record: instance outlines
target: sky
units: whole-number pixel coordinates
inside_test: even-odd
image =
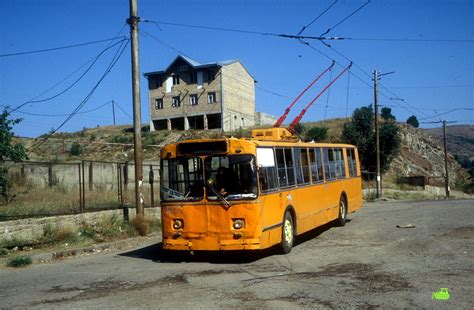
[[[349,18],[343,20],[368,0],[338,0],[327,12],[306,28],[302,35],[317,36],[332,28],[326,36],[352,38],[338,41],[327,41],[329,47],[316,40],[308,40],[310,47],[294,39],[249,33],[223,31],[158,23],[170,23],[294,35],[332,4],[335,0],[296,0],[170,1],[138,0],[139,18],[154,22],[140,22],[139,30],[142,123],[149,123],[149,101],[146,80],[142,73],[164,69],[181,53],[201,63],[239,59],[256,80],[256,110],[280,116],[285,108],[312,80],[335,60],[333,78],[353,60],[350,73],[343,76],[322,96],[306,114],[302,121],[313,121],[349,116],[354,109],[374,103],[372,71],[378,69],[382,73],[396,72],[381,77],[379,88],[379,105],[391,108],[398,121],[405,121],[411,115],[416,115],[424,127],[441,126],[432,122],[441,120],[456,121],[460,124],[474,124],[474,1],[466,0],[397,0],[373,0]],[[11,115],[24,120],[14,128],[15,135],[33,137],[49,132],[64,123],[59,132],[66,132],[113,124],[111,100],[116,103],[116,124],[132,124],[132,102],[130,44],[123,48],[123,52],[108,74],[97,84],[121,46],[120,39],[65,49],[11,56],[7,54],[67,46],[129,35],[129,29],[125,22],[129,14],[129,0],[76,1],[50,0],[35,0],[0,1],[0,11],[4,12],[0,24],[3,30],[0,39],[0,105],[14,107],[29,102]],[[331,76],[327,73],[301,100],[290,113],[289,122],[328,83]],[[69,120],[64,120],[84,101],[81,110]],[[29,101],[49,99],[41,102]]]

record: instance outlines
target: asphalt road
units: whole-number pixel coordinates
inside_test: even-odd
[[[122,253],[103,254],[66,260],[51,264],[40,264],[21,269],[0,269],[0,308],[100,308],[207,309],[211,308],[240,309],[357,308],[436,308],[471,309],[474,298],[474,200],[423,202],[383,202],[366,204],[359,212],[350,216],[352,220],[342,228],[326,226],[305,235],[289,255],[273,255],[267,251],[252,255],[237,253],[226,255],[198,255],[182,257],[168,262],[157,244]],[[448,287],[450,295],[449,300],[432,300],[432,292]],[[415,228],[396,228],[412,223]]]

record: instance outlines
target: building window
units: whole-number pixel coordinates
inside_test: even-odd
[[[180,97],[178,96],[176,96],[172,98],[172,107],[180,107],[181,103],[180,101]]]
[[[198,98],[197,94],[194,94],[190,95],[190,103],[193,107],[194,106],[198,104]]]
[[[197,82],[197,72],[191,72],[190,75],[190,83],[192,84]]]
[[[174,75],[173,78],[173,85],[178,85],[180,84],[180,80],[179,75]]]
[[[215,72],[213,71],[208,71],[208,81],[209,83],[213,81],[215,78]]]
[[[181,66],[180,66],[179,70],[183,72],[183,71],[187,71],[188,70],[188,66],[187,65],[183,65]]]
[[[208,100],[208,103],[216,103],[216,93],[214,92],[209,92],[207,96]]]
[[[163,109],[163,98],[158,98],[156,99],[155,100],[155,108],[156,110],[161,109]]]

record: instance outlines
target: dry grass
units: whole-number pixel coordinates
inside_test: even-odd
[[[0,221],[7,220],[18,217],[37,216],[45,216],[71,214],[76,214],[80,213],[79,197],[79,192],[78,188],[65,189],[59,186],[53,187],[40,188],[23,186],[15,186],[16,197],[12,202],[6,205],[0,205]],[[121,208],[116,190],[96,190],[90,191],[86,188],[85,203],[85,212],[116,209]],[[123,192],[123,200],[126,207],[134,204],[134,188],[132,183],[127,190]],[[151,201],[149,185],[143,188],[144,202],[144,206],[151,206]],[[155,189],[155,205],[159,204],[159,192]]]
[[[143,216],[139,215],[132,220],[132,224],[134,228],[140,236],[145,236],[149,234],[150,228],[150,221],[144,218]]]

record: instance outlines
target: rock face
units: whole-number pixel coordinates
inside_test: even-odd
[[[434,139],[429,136],[426,132],[421,129],[417,129],[405,124],[398,124],[400,129],[401,144],[400,149],[400,153],[393,161],[389,170],[387,171],[387,175],[392,177],[403,176],[426,176],[438,181],[437,183],[442,183],[445,174],[444,151],[442,146]],[[461,167],[451,154],[448,154],[448,168],[451,187],[458,183],[464,183],[468,181],[469,177],[468,173]]]

